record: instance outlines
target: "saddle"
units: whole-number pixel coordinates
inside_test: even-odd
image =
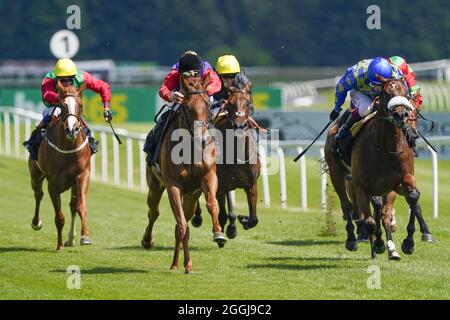
[[[333,149],[336,150],[343,163],[349,168],[351,167],[351,155],[353,143],[357,136],[369,121],[374,118],[377,112],[376,111],[369,114],[365,117],[352,125],[352,126],[349,130],[349,134],[341,138],[339,147],[338,149],[336,139],[333,139],[334,142]],[[332,129],[332,133],[336,132],[336,134],[343,123],[342,118]]]

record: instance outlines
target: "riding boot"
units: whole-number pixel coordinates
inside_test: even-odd
[[[43,131],[47,129],[48,125],[48,121],[45,121],[48,119],[43,119],[33,131],[31,134],[29,139],[24,142],[23,141],[23,146],[29,151],[31,159],[37,161],[39,147],[42,140],[43,135]]]
[[[416,148],[416,139],[420,137],[419,136],[415,128],[414,128],[410,125],[406,124],[402,129],[406,137],[406,139],[410,147],[413,149],[414,157],[418,157],[418,154]]]
[[[338,132],[335,137],[336,141],[336,146],[337,146],[336,150],[341,159],[350,164],[351,160],[351,147],[353,140],[350,130],[353,125],[357,121],[354,117],[351,112],[349,112],[345,121],[340,128]]]
[[[149,133],[146,138],[146,141],[144,145],[143,151],[147,153],[146,162],[151,166],[156,162],[156,158],[155,153],[160,139],[166,122],[170,114],[171,110],[168,111],[161,115],[161,116],[154,127]]]
[[[95,140],[90,129],[85,125],[84,128],[86,135],[87,135],[90,148],[91,152],[91,155],[94,155],[98,150],[98,144],[99,142]]]

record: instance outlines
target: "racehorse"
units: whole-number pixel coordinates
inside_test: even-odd
[[[250,116],[251,90],[251,83],[241,84],[239,83],[229,89],[229,97],[221,107],[214,121],[216,129],[219,130],[221,139],[221,161],[218,165],[217,173],[219,184],[217,195],[219,206],[219,220],[222,228],[224,229],[228,219],[229,223],[226,229],[227,238],[234,239],[238,233],[235,225],[236,217],[234,210],[234,205],[230,195],[230,191],[240,188],[244,190],[247,196],[247,200],[249,211],[249,216],[238,215],[238,219],[246,230],[254,227],[258,224],[257,211],[257,180],[260,174],[260,161],[257,152],[257,134],[255,126]],[[200,217],[201,211],[197,211],[195,215],[196,220]],[[228,215],[225,204],[226,199],[228,203]],[[197,224],[193,222],[194,226],[200,226]]]
[[[87,223],[87,196],[89,184],[91,153],[86,133],[83,129],[82,112],[82,93],[85,88],[84,84],[78,89],[71,86],[65,87],[58,82],[57,87],[60,99],[58,105],[62,111],[57,118],[52,120],[55,125],[51,124],[39,149],[37,162],[29,158],[28,165],[31,178],[31,184],[36,201],[34,217],[32,221],[32,229],[39,230],[43,227],[39,215],[40,203],[43,197],[42,185],[44,178],[48,180],[48,191],[51,198],[55,213],[55,222],[57,229],[57,250],[61,251],[64,247],[62,240],[62,232],[65,220],[61,207],[61,201],[60,194],[71,188],[71,195],[70,208],[72,217],[68,240],[64,245],[72,247],[75,236],[75,224],[76,212],[80,216],[82,225],[80,245],[91,245]]]
[[[402,80],[390,80],[381,78],[383,89],[379,99],[375,101],[377,113],[363,128],[354,141],[351,159],[351,182],[347,177],[349,172],[345,166],[332,150],[333,135],[337,132],[335,127],[331,129],[327,138],[325,154],[330,171],[330,176],[334,187],[340,199],[343,212],[347,219],[347,232],[346,249],[351,250],[356,250],[357,246],[353,230],[352,215],[354,209],[359,217],[364,219],[365,227],[368,234],[371,246],[371,255],[374,259],[377,253],[385,252],[385,244],[381,238],[380,211],[380,201],[374,204],[376,208],[375,220],[372,216],[369,203],[374,196],[383,196],[385,204],[387,195],[394,190],[405,197],[411,210],[411,214],[407,228],[408,235],[402,244],[402,251],[406,254],[412,254],[414,250],[414,244],[413,235],[415,231],[415,217],[423,221],[419,200],[420,193],[417,188],[414,173],[413,151],[409,146],[402,130],[409,115],[414,109],[411,103],[406,97],[407,91]],[[381,212],[388,243],[388,257],[392,260],[399,260],[400,257],[392,240],[392,234],[390,226],[391,218],[389,207],[384,206]],[[347,190],[352,201],[350,202],[347,195]]]
[[[162,143],[158,157],[160,168],[160,173],[155,166],[147,167],[146,175],[149,188],[147,202],[149,209],[148,214],[149,222],[141,243],[144,248],[151,249],[154,244],[152,233],[154,224],[159,215],[159,204],[163,191],[167,189],[170,205],[176,220],[175,233],[175,249],[171,269],[178,269],[178,264],[180,247],[183,246],[185,273],[190,273],[192,269],[192,261],[190,256],[188,243],[189,237],[189,227],[187,223],[193,216],[199,198],[203,192],[205,196],[207,208],[212,218],[213,226],[213,241],[222,246],[226,241],[218,219],[218,208],[216,196],[218,184],[216,172],[216,160],[217,152],[214,140],[209,131],[210,126],[209,103],[207,92],[199,74],[194,72],[187,72],[182,74],[180,81],[181,92],[184,96],[183,102],[179,107],[178,115],[168,126],[162,139]],[[177,144],[172,140],[178,128],[187,132],[188,147],[195,152],[201,152],[201,161],[194,161],[192,155],[187,161],[175,162],[172,154]]]

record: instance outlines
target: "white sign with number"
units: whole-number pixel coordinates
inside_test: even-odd
[[[77,36],[73,31],[67,30],[58,30],[52,37],[50,41],[50,49],[52,53],[55,57],[59,59],[64,58],[70,58],[74,57],[77,53],[79,49],[79,44],[80,46],[79,40]]]

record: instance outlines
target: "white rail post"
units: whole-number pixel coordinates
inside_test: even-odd
[[[287,194],[286,179],[285,160],[284,153],[282,148],[278,146],[277,150],[280,167],[279,166],[280,184],[280,190],[281,206],[283,209],[287,208]]]
[[[144,140],[139,140],[139,159],[140,171],[139,169],[140,175],[139,173],[140,179],[140,189],[141,191],[145,191],[146,189],[146,165],[145,154],[143,150],[144,144]]]
[[[429,145],[428,148],[431,153],[432,158],[433,176],[433,215],[436,220],[438,217],[438,163],[437,154]]]
[[[2,118],[3,112],[0,112],[0,155],[2,152],[3,145],[2,140],[3,135],[2,132]]]
[[[127,138],[127,180],[128,188],[132,189],[133,187],[133,145],[132,141],[133,142],[131,138]]]
[[[112,140],[113,142],[113,180],[116,185],[120,184],[120,165],[119,152],[119,148],[117,140],[113,138]]]
[[[261,165],[261,172],[263,191],[264,207],[269,208],[270,206],[270,194],[268,177],[267,164],[267,158],[265,150],[263,146],[261,145],[260,145],[258,146]]]
[[[301,194],[300,194],[302,210],[306,211],[307,209],[307,178],[306,165],[306,161],[305,157],[307,156],[302,156],[300,159],[300,190]],[[298,147],[297,150],[299,154],[303,152],[304,149],[302,147]]]
[[[102,166],[102,181],[105,182],[107,181],[108,175],[108,164],[107,139],[105,131],[100,133],[101,143],[101,148],[102,156],[101,154]]]
[[[327,178],[327,176],[325,172],[326,167],[326,163],[324,157],[324,148],[321,148],[320,150],[321,164],[321,202],[322,210],[324,211],[327,209],[326,200]]]
[[[31,134],[31,119],[27,117],[25,119],[25,139],[29,139],[29,138]],[[28,158],[28,153],[26,150],[24,153],[24,158]]]
[[[14,156],[17,158],[19,158],[20,154],[20,119],[18,114],[14,113],[13,117],[14,127]]]
[[[94,181],[96,178],[96,154],[95,154],[91,156],[90,163],[91,170],[90,171],[90,176]]]
[[[8,157],[9,156],[11,155],[11,151],[10,124],[10,116],[9,112],[5,112],[4,115],[5,119],[5,153]]]

